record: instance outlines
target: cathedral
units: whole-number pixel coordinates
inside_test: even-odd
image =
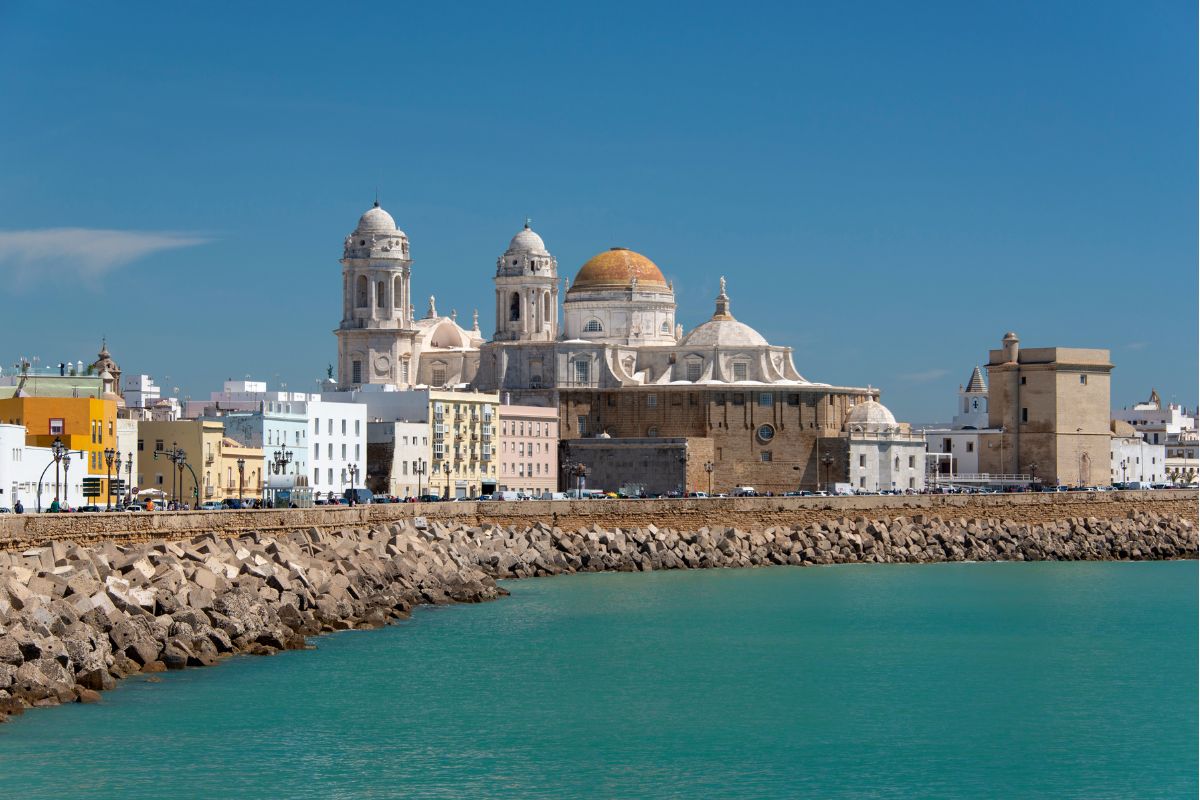
[[[410,287],[412,263],[407,236],[376,202],[345,241],[343,256],[343,318],[338,330],[338,385],[345,390],[379,383],[403,389],[421,387],[499,392],[514,403],[558,408],[560,438],[669,438],[696,443],[697,465],[718,486],[752,485],[771,491],[826,484],[849,477],[851,410],[860,403],[878,403],[878,389],[833,386],[808,380],[796,370],[791,347],[772,345],[757,330],[735,318],[726,280],[721,278],[711,318],[686,333],[677,321],[674,288],[654,262],[633,250],[615,246],[588,259],[571,281],[558,276],[558,264],[541,237],[526,222],[497,260],[494,276],[496,329],[488,342],[481,333],[477,313],[469,330],[460,326],[455,314],[440,317],[431,296],[426,314],[417,320]],[[569,440],[563,450],[564,461],[570,457]]]

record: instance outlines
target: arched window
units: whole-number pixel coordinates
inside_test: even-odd
[[[543,319],[548,322],[552,319],[551,300],[549,292],[546,292],[543,297]]]
[[[670,325],[668,321],[664,321],[660,327],[662,333],[666,334],[670,334]]]
[[[384,307],[385,291],[385,285],[383,281],[378,281],[376,288],[376,306],[380,308]]]
[[[510,305],[510,321],[520,321],[520,297],[517,292],[513,292],[511,296]]]
[[[654,437],[658,437],[659,431],[656,426],[652,426],[647,429],[647,436],[652,438]]]
[[[583,328],[584,332],[594,333],[597,332],[603,332],[603,327],[601,323],[598,319],[592,318],[587,322]]]
[[[393,308],[403,311],[402,302],[403,304],[403,284],[401,276],[396,276],[393,281],[393,285],[392,304]]]
[[[360,308],[364,308],[368,306],[368,282],[366,276],[361,275],[357,278],[356,297],[356,306]]]

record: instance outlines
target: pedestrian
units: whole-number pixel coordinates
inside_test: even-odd
[[[48,510],[51,513],[59,513],[61,510],[61,505],[58,498],[55,498],[52,502]]]
[[[14,503],[14,513],[19,514],[23,514],[24,510],[23,505],[19,499]]]

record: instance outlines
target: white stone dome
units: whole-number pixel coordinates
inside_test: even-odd
[[[887,427],[896,427],[896,421],[894,416],[887,407],[874,400],[854,405],[847,414],[846,426],[857,425]]]
[[[508,254],[527,253],[543,256],[549,255],[542,238],[526,224],[525,227],[513,237],[508,248]]]
[[[395,233],[397,229],[396,223],[391,215],[379,206],[377,202],[374,206],[361,216],[355,232],[366,233]]]
[[[682,343],[686,347],[705,347],[724,346],[733,347],[756,346],[768,346],[768,342],[764,337],[751,327],[732,318],[714,318],[700,325],[687,334]]]

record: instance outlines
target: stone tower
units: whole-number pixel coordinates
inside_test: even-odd
[[[558,339],[558,287],[556,259],[548,252],[541,237],[532,230],[527,221],[523,229],[513,237],[507,250],[498,260],[495,280],[496,294],[496,341],[550,342]]]
[[[338,384],[344,388],[351,388],[366,384],[408,384],[414,334],[410,294],[411,264],[408,236],[396,226],[393,218],[376,201],[371,209],[362,215],[355,229],[345,240],[341,262],[343,269],[343,318],[336,332],[338,340]]]

